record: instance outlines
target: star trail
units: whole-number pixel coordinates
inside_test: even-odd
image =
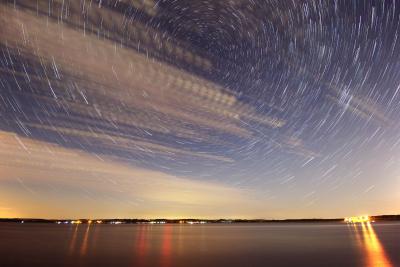
[[[80,0],[17,0],[0,2],[0,154],[0,217],[87,218],[141,217],[256,218],[336,217],[362,213],[378,214],[395,213],[400,209],[400,58],[400,3],[396,1],[322,1],[240,0],[226,1]]]

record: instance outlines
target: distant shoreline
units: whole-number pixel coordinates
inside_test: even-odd
[[[10,222],[17,223],[42,223],[65,224],[86,224],[90,223],[99,224],[229,224],[236,223],[234,224],[243,223],[302,223],[339,222],[343,222],[345,218],[321,219],[284,219],[280,220],[270,219],[203,219],[161,219],[163,218],[157,219],[51,219],[29,218],[0,218],[0,223]],[[385,221],[400,221],[400,215],[378,215],[376,216],[370,216],[371,220],[376,222]]]

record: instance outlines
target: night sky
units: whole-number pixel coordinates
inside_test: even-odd
[[[143,0],[34,0],[0,2],[0,217],[85,218],[178,218],[185,217],[208,218],[327,218],[365,214],[391,214],[400,212],[400,1],[385,1],[231,0],[164,1]]]

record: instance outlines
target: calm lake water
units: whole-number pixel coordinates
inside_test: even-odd
[[[0,267],[15,266],[124,266],[136,267],[147,266],[173,267],[205,266],[209,267],[218,266],[330,266],[400,266],[400,223],[377,223],[352,226],[354,225],[324,223],[318,224],[267,224],[195,225],[78,225],[26,224],[0,223]]]

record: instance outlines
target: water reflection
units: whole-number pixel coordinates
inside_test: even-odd
[[[88,242],[90,226],[90,224],[88,224],[84,234],[83,240],[81,245],[80,254],[81,256],[85,256],[87,254]]]
[[[232,267],[253,266],[375,266],[399,266],[398,252],[400,248],[399,237],[400,223],[378,224],[345,224],[305,224],[215,225],[201,226],[175,225],[125,225],[121,226],[101,225],[83,225],[11,224],[0,227],[0,266],[27,266],[54,267],[85,266],[175,267],[211,267],[228,266]],[[344,231],[348,226],[349,232]],[[303,244],[307,241],[307,247]]]
[[[139,227],[136,242],[134,248],[136,251],[137,259],[133,262],[133,266],[140,266],[138,267],[146,266],[146,256],[148,248],[147,239],[147,228],[148,226],[143,225]]]
[[[355,235],[354,234],[356,241],[358,247],[363,247],[363,244],[362,237],[358,229],[358,228],[357,224],[352,224]]]
[[[160,267],[170,267],[171,265],[171,251],[172,243],[172,226],[170,225],[167,225],[163,226],[162,234],[162,238],[161,257]]]
[[[377,266],[386,267],[393,266],[390,261],[386,254],[383,247],[378,239],[374,229],[371,224],[372,223],[367,222],[366,225],[363,222],[361,225],[363,230],[365,246],[366,251],[368,260],[367,259],[368,266]]]
[[[96,247],[99,235],[99,227],[96,227],[96,223],[95,225],[91,225],[95,228],[92,230],[91,237],[91,250],[96,251]]]
[[[353,224],[354,236],[357,245],[361,248],[364,255],[365,261],[366,266],[377,267],[389,267],[393,266],[386,254],[384,248],[379,240],[373,227],[370,222],[365,223],[361,223],[361,230],[360,232],[358,224]]]
[[[69,249],[69,253],[72,254],[74,251],[75,246],[77,237],[77,235],[79,224],[77,224],[74,229],[74,231],[72,237],[70,241]]]

